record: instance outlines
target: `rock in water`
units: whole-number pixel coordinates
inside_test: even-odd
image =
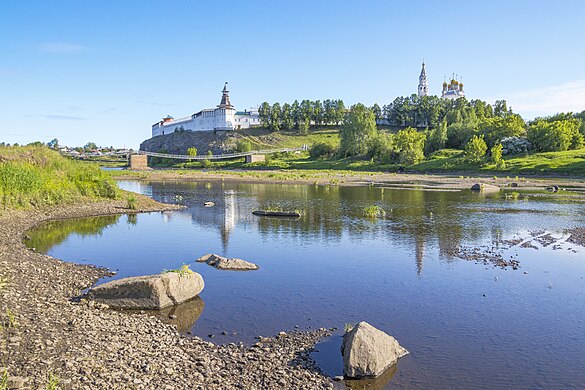
[[[388,368],[397,362],[398,359],[409,353],[393,337],[377,329],[366,322],[362,321],[356,325],[348,332],[343,337],[343,341],[341,349],[344,365],[344,375],[351,378],[376,377],[380,375]]]
[[[500,187],[494,185],[483,183],[476,183],[472,185],[471,189],[472,191],[491,192],[496,192],[500,191]]]
[[[195,260],[198,262],[204,262],[216,268],[224,270],[239,270],[243,271],[250,270],[256,270],[260,268],[256,264],[249,262],[236,258],[228,258],[224,257],[214,254],[207,254]]]
[[[132,277],[111,281],[95,287],[88,294],[88,298],[98,302],[106,304],[113,308],[124,309],[160,309],[185,302],[196,297],[204,289],[204,281],[200,274],[193,272],[185,273],[167,272],[161,274],[145,276]]]

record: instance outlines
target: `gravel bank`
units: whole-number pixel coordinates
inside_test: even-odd
[[[76,204],[47,211],[5,211],[0,214],[0,282],[0,379],[5,367],[11,377],[9,382],[20,388],[45,388],[51,374],[59,379],[62,388],[85,389],[211,389],[215,388],[276,389],[286,388],[303,389],[333,388],[331,381],[320,373],[309,356],[310,350],[318,340],[329,333],[325,330],[310,332],[295,332],[261,340],[253,346],[235,345],[216,345],[196,337],[186,337],[178,333],[175,327],[165,324],[149,313],[132,315],[110,310],[101,305],[83,300],[71,300],[102,277],[108,274],[107,270],[92,266],[67,263],[27,249],[21,241],[26,230],[45,220],[127,212],[124,208],[125,201]],[[140,195],[136,212],[175,209],[173,205],[162,205]],[[2,287],[2,280],[8,280],[8,286]]]

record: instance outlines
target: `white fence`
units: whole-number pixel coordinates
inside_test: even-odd
[[[169,154],[152,152],[144,151],[138,151],[135,153],[149,156],[183,160],[213,160],[228,159],[248,156],[249,155],[268,154],[284,152],[304,151],[308,150],[308,146],[306,144],[299,148],[286,148],[267,150],[261,150],[246,152],[226,154],[216,155],[195,155],[197,156],[183,155]]]

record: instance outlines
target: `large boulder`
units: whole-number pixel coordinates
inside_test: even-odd
[[[95,287],[88,294],[88,298],[98,302],[106,304],[113,308],[124,309],[151,309],[156,310],[179,304],[195,298],[204,288],[204,281],[200,274],[190,271],[188,272],[168,272],[155,275],[132,277],[111,281]]]
[[[207,254],[195,260],[198,262],[204,262],[216,268],[224,270],[241,270],[239,271],[256,270],[260,268],[256,264],[249,262],[236,258],[228,258],[214,254]]]
[[[344,376],[351,378],[359,378],[376,377],[382,374],[388,368],[396,363],[398,359],[409,353],[393,337],[377,329],[366,322],[362,321],[356,325],[344,335],[341,350],[343,358],[344,368]]]

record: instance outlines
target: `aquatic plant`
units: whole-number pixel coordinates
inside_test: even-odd
[[[133,194],[129,194],[127,197],[127,202],[126,207],[127,209],[136,210],[137,208],[137,197]]]
[[[385,216],[385,212],[380,206],[376,205],[371,205],[364,208],[363,211],[364,216],[370,218],[376,218]]]
[[[515,200],[519,199],[520,195],[520,193],[515,191],[514,192],[506,193],[505,195],[505,199],[511,199]]]

